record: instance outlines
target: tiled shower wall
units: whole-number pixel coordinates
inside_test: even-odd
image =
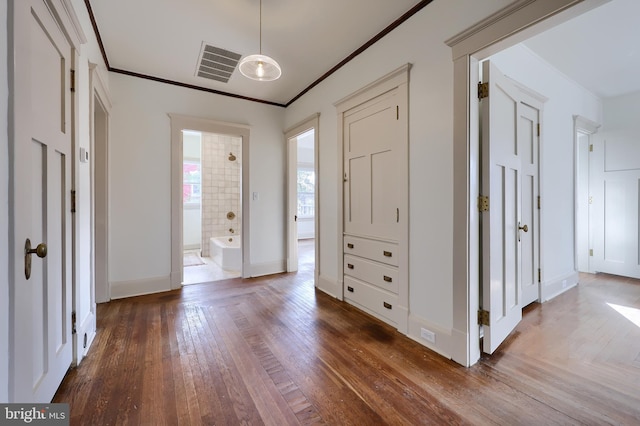
[[[201,161],[202,173],[202,242],[201,255],[205,257],[210,256],[209,249],[209,241],[210,237],[229,236],[241,236],[241,152],[242,138],[216,134],[202,133],[202,157]],[[229,213],[236,216],[232,219],[226,218]],[[231,155],[235,156],[235,160],[230,160]]]

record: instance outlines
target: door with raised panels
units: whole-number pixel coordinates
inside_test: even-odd
[[[16,402],[50,402],[72,361],[71,299],[72,294],[70,193],[71,187],[71,167],[70,64],[71,48],[44,0],[21,0],[13,2],[14,60],[13,76],[14,150],[12,199],[13,231],[11,238],[13,252],[11,318],[10,332],[12,359],[10,367],[10,398]],[[28,239],[32,250],[25,246]]]

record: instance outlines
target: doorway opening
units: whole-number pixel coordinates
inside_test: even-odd
[[[238,144],[232,148],[222,145],[211,145],[211,150],[215,146],[220,153],[215,158],[223,164],[218,176],[225,177],[224,164],[233,162],[238,174],[229,172],[235,176],[234,189],[229,188],[228,193],[224,186],[215,188],[216,197],[232,200],[236,191],[237,207],[222,209],[222,218],[206,216],[200,226],[203,230],[199,251],[203,249],[203,238],[222,237],[227,243],[239,245],[240,267],[236,267],[237,275],[246,278],[250,276],[250,213],[249,190],[250,130],[248,126],[174,114],[169,114],[171,121],[171,254],[171,289],[179,289],[183,284],[184,264],[185,258],[183,239],[184,238],[185,192],[184,140],[186,130],[202,134],[198,139],[204,150],[216,138],[227,138]],[[213,200],[214,189],[207,189],[206,185],[213,185],[213,171],[201,169],[209,166],[200,162],[200,187],[190,189],[190,194],[195,196],[198,191],[205,204],[201,206],[199,215],[207,214],[208,209],[207,202]],[[201,157],[206,163],[208,153]],[[211,234],[215,229],[219,234],[215,236]],[[214,221],[217,227],[213,229]]]
[[[188,130],[182,130],[183,150],[183,189],[182,193],[183,219],[182,223],[183,237],[183,285],[200,283],[240,277],[242,268],[242,212],[241,188],[242,164],[242,138],[237,136]]]
[[[312,274],[316,286],[318,282],[319,252],[319,225],[318,208],[319,190],[317,181],[318,171],[318,127],[319,113],[285,132],[288,159],[287,172],[287,272],[307,272]]]

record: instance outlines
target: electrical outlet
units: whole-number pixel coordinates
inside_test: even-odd
[[[424,328],[421,328],[421,337],[426,340],[432,343],[435,343],[435,333]]]

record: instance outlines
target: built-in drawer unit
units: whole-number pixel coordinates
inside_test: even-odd
[[[397,325],[398,321],[398,309],[393,310],[398,301],[398,296],[389,292],[352,277],[344,276],[344,297],[347,301],[386,322],[392,323],[392,325]]]
[[[395,243],[345,235],[344,238],[344,254],[350,254],[391,265],[398,266],[398,245]]]
[[[344,274],[361,280],[396,294],[398,293],[398,268],[381,263],[372,261],[352,255],[344,254]]]

